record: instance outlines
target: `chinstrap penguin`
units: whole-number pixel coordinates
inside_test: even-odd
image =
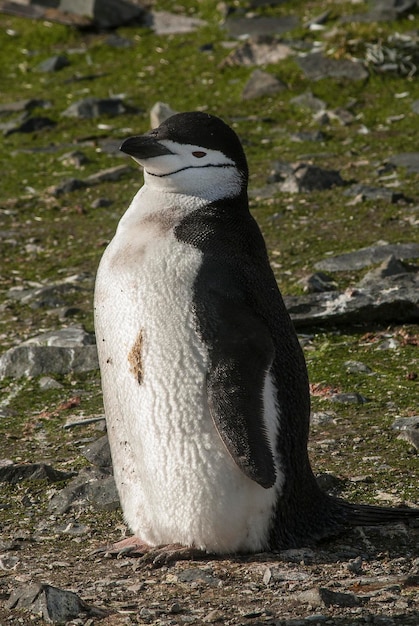
[[[308,379],[304,357],[269,263],[265,243],[257,224],[249,212],[247,195],[248,169],[243,147],[234,131],[220,119],[202,112],[178,113],[147,134],[126,139],[120,148],[144,167],[144,183],[120,221],[115,236],[104,253],[98,270],[95,292],[95,322],[105,410],[115,478],[125,519],[135,536],[126,543],[140,552],[158,546],[176,544],[212,553],[249,553],[304,546],[342,531],[349,525],[395,521],[419,515],[419,509],[395,509],[351,504],[322,493],[315,480],[307,453],[310,406]]]

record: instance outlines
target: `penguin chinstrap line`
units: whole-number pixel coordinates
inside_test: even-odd
[[[204,112],[178,113],[147,134],[126,139],[120,147],[144,168],[144,183],[131,202],[100,262],[95,287],[95,323],[106,418],[115,477],[124,516],[134,536],[119,544],[141,552],[173,544],[213,553],[250,553],[305,546],[338,533],[349,525],[381,523],[419,516],[419,509],[397,509],[352,504],[323,493],[317,485],[307,454],[310,407],[308,379],[304,357],[269,263],[264,238],[249,211],[247,195],[248,169],[243,147],[234,131],[221,120]]]

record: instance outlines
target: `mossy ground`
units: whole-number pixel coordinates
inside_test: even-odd
[[[156,37],[148,28],[120,28],[117,33],[133,44],[125,49],[109,47],[106,34],[82,32],[56,24],[0,16],[0,104],[31,97],[49,101],[49,108],[36,108],[33,113],[47,116],[58,123],[54,128],[28,134],[16,133],[0,137],[1,198],[1,230],[13,233],[2,242],[0,287],[3,297],[9,288],[34,282],[47,283],[76,273],[87,272],[94,275],[106,242],[111,238],[117,222],[141,182],[141,174],[133,165],[132,174],[117,183],[108,183],[55,198],[47,192],[48,187],[70,177],[83,177],[124,161],[99,150],[101,138],[120,138],[149,129],[149,108],[160,99],[178,110],[206,109],[232,124],[244,142],[250,166],[250,187],[256,189],[265,185],[272,161],[312,160],[316,165],[338,169],[345,180],[379,185],[378,166],[394,153],[417,150],[417,118],[410,106],[419,96],[418,77],[371,73],[369,80],[362,82],[326,79],[314,83],[306,79],[293,58],[265,68],[286,83],[288,90],[273,96],[244,102],[240,94],[253,68],[221,66],[229,51],[222,44],[229,38],[220,26],[222,16],[215,1],[188,1],[176,10],[208,20],[206,26],[191,34]],[[366,327],[328,332],[315,328],[305,351],[312,382],[361,393],[372,400],[364,405],[331,405],[328,398],[313,397],[314,408],[335,410],[336,425],[313,427],[312,459],[316,471],[328,470],[342,477],[371,474],[374,480],[347,487],[347,496],[372,501],[377,491],[395,490],[400,498],[418,502],[417,455],[389,429],[395,415],[408,416],[418,412],[418,383],[406,376],[417,368],[415,341],[401,343],[399,350],[377,351],[375,343],[364,341],[365,334],[384,330]],[[414,203],[392,204],[382,201],[353,204],[341,189],[295,195],[277,193],[268,200],[252,200],[251,208],[263,231],[282,293],[300,293],[299,278],[313,269],[313,264],[328,255],[349,251],[384,240],[394,244],[417,239],[414,223],[418,176],[397,171],[402,190]],[[68,414],[94,414],[102,412],[99,373],[94,374],[61,377],[62,390],[41,392],[37,380],[4,381],[2,391],[12,413],[1,419],[0,457],[24,461],[49,460],[59,466],[76,467],[81,463],[80,441],[96,435],[93,425],[73,432],[61,428]],[[8,300],[0,315],[0,345],[3,350],[42,329],[61,325],[57,317]],[[309,89],[331,109],[349,106],[356,119],[346,127],[334,121],[324,129],[324,142],[293,142],[290,137],[295,131],[318,128],[310,112],[295,107],[289,100]],[[328,45],[334,57],[362,56],[366,43],[383,40],[394,31],[394,24],[337,24]],[[125,93],[126,101],[139,111],[119,117],[75,121],[60,115],[71,103],[88,96],[105,97]],[[332,20],[355,10],[352,3],[314,2],[287,2],[263,11],[271,16],[294,12],[304,20],[330,8]],[[57,73],[38,73],[35,66],[52,55],[66,52],[71,64]],[[75,319],[92,330],[92,294],[74,297],[82,312]],[[81,170],[65,164],[59,157],[79,147],[90,160]],[[343,363],[349,359],[363,361],[372,369],[373,375],[347,375]],[[20,487],[3,492],[5,500],[14,492],[13,507],[0,512],[6,525],[14,521]],[[303,38],[307,45],[324,36],[299,27],[286,38]],[[337,276],[339,287],[346,287],[360,276],[350,272]],[[92,201],[104,195],[114,202],[109,208],[92,209]],[[398,32],[412,31],[419,23],[408,19],[397,22]],[[56,410],[64,401],[79,394],[81,403],[75,408]],[[417,339],[417,328],[387,328],[389,334],[407,333]],[[338,450],[318,444],[325,439],[339,440]],[[41,490],[33,484],[23,487],[42,500]],[[172,9],[172,2],[156,1],[157,9]],[[376,463],[364,459],[372,456],[381,457]],[[37,519],[46,513],[40,505]]]

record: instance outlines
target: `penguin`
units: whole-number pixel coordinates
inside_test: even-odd
[[[134,535],[118,545],[141,554],[165,545],[217,554],[256,553],[310,545],[341,532],[352,525],[382,523],[419,517],[419,509],[379,507],[349,503],[321,491],[312,472],[307,450],[310,410],[309,382],[304,356],[269,262],[265,241],[247,203],[248,165],[242,145],[235,131],[218,117],[202,112],[177,113],[146,134],[127,138],[119,148],[144,168],[144,183],[132,200],[100,262],[95,285],[95,324],[105,412],[115,478],[125,520]]]

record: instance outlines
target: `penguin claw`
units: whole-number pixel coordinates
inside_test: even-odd
[[[175,562],[175,561],[202,558],[209,555],[203,551],[193,547],[186,547],[179,544],[172,544],[168,545],[152,548],[146,553],[141,556],[139,560],[136,569],[143,567],[149,566],[153,569],[156,569]]]

